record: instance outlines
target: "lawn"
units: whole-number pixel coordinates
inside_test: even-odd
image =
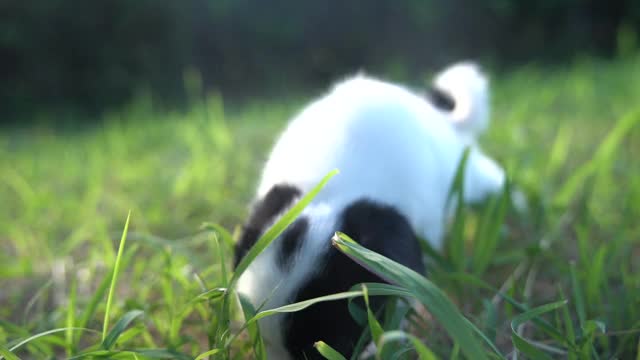
[[[158,113],[144,95],[126,109],[108,114],[98,125],[73,131],[40,126],[28,129],[3,129],[0,137],[0,354],[7,358],[37,359],[74,357],[171,358],[250,358],[260,342],[252,341],[254,330],[242,331],[244,320],[231,294],[223,292],[231,278],[231,241],[247,211],[260,168],[280,128],[311,97],[298,95],[280,102],[256,100],[227,110],[218,94],[194,101],[187,112]],[[493,125],[481,141],[484,149],[506,167],[513,187],[527,198],[526,210],[502,207],[499,199],[481,207],[461,208],[452,224],[446,254],[429,254],[429,278],[485,336],[483,350],[495,357],[603,358],[640,359],[640,138],[640,56],[613,61],[585,60],[558,67],[526,67],[493,75]],[[431,313],[409,311],[410,330],[438,359],[465,357],[465,348],[432,309]],[[403,343],[390,350],[397,355],[416,357],[412,344]],[[129,210],[131,214],[125,243],[121,238]],[[487,343],[495,344],[498,356]]]

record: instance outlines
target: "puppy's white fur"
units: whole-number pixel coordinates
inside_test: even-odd
[[[450,67],[435,78],[434,85],[454,98],[456,105],[450,112],[435,107],[426,99],[403,87],[362,75],[350,78],[336,85],[327,95],[312,103],[291,121],[276,143],[265,166],[256,199],[261,199],[274,185],[287,184],[297,187],[304,193],[311,189],[332,169],[338,168],[341,172],[330,181],[303,213],[309,220],[309,228],[301,248],[297,251],[292,272],[283,272],[277,264],[279,246],[272,245],[259,255],[239,280],[238,290],[252,301],[253,305],[271,308],[283,305],[291,301],[302,283],[313,274],[329,247],[328,243],[338,224],[338,217],[344,208],[355,201],[365,198],[393,207],[405,216],[417,235],[426,239],[437,248],[441,248],[444,229],[450,211],[446,207],[447,196],[464,149],[471,147],[465,175],[465,201],[477,201],[501,189],[504,181],[504,171],[491,159],[482,153],[475,143],[475,137],[488,126],[488,99],[487,80],[473,64],[461,63]],[[269,359],[285,359],[289,357],[284,347],[281,331],[282,316],[271,316],[260,321],[261,332],[266,341]]]

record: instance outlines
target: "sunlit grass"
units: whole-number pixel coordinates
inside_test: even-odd
[[[221,98],[215,95],[195,102],[187,113],[157,113],[144,97],[126,110],[108,115],[102,125],[84,130],[59,132],[45,128],[3,131],[0,139],[0,357],[29,359],[69,357],[243,359],[263,354],[257,329],[251,322],[244,331],[245,317],[266,316],[262,309],[240,309],[228,296],[234,277],[230,264],[232,237],[246,213],[260,169],[275,135],[303,102],[259,103],[236,109],[224,109]],[[634,358],[640,344],[640,126],[640,59],[607,63],[584,61],[558,69],[527,68],[494,78],[492,130],[481,140],[484,148],[508,168],[511,190],[522,192],[527,199],[527,211],[517,211],[509,205],[507,194],[475,208],[459,207],[444,254],[429,254],[429,279],[471,323],[467,329],[460,321],[452,333],[443,320],[455,316],[424,304],[432,312],[390,310],[389,319],[399,314],[409,319],[409,329],[397,330],[395,321],[369,320],[369,328],[384,352],[429,358],[461,358],[480,342],[487,355],[512,358],[514,354],[568,358]],[[119,249],[123,221],[132,212],[125,247]],[[399,296],[416,297],[419,291],[397,282]],[[368,286],[368,295],[393,290]],[[332,355],[330,344],[318,343],[320,350]],[[345,297],[362,296],[360,288]],[[106,327],[104,319],[115,321]]]

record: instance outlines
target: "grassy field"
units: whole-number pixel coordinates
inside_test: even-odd
[[[26,130],[1,130],[0,143],[0,352],[6,359],[89,358],[206,358],[249,359],[260,346],[253,326],[242,332],[244,320],[227,288],[232,280],[230,262],[232,236],[245,215],[263,161],[276,134],[306,99],[278,103],[256,102],[238,109],[225,109],[218,95],[194,103],[189,112],[155,114],[149,100],[142,98],[127,109],[106,116],[102,125],[80,131],[54,131],[45,127]],[[461,208],[452,226],[445,255],[430,254],[429,277],[485,337],[473,336],[471,346],[481,343],[482,352],[470,357],[463,327],[449,328],[457,313],[428,306],[429,312],[408,312],[412,335],[430,350],[410,342],[382,349],[379,357],[437,358],[488,357],[640,359],[640,58],[631,58],[610,63],[588,60],[553,69],[527,68],[494,76],[492,128],[481,141],[485,149],[507,168],[513,185],[527,196],[528,209],[518,213],[498,200],[474,209]],[[391,331],[394,322],[384,322],[382,336],[373,320],[370,326],[379,342],[410,335]],[[406,288],[420,300],[421,290],[435,291],[419,278]],[[121,238],[129,210],[131,214],[125,243]],[[342,251],[364,252],[344,242]]]

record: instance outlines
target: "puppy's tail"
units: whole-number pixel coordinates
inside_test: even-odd
[[[450,112],[450,118],[458,130],[471,136],[475,137],[488,128],[490,107],[489,102],[489,80],[481,71],[477,65],[471,62],[462,62],[451,65],[438,74],[433,83],[433,92],[439,95],[441,99],[445,99],[449,106],[445,106],[445,110]]]

